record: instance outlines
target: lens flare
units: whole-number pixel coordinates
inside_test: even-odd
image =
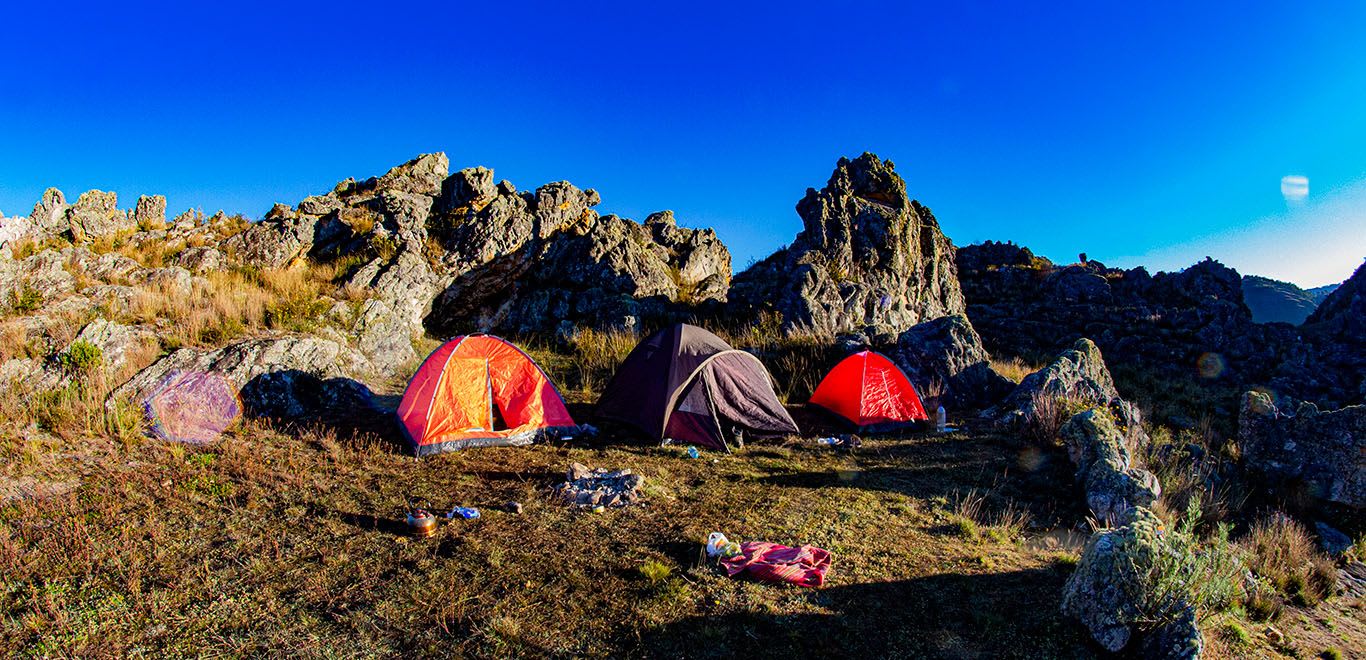
[[[1196,366],[1199,374],[1202,378],[1209,379],[1214,379],[1219,377],[1225,371],[1226,365],[1224,359],[1220,354],[1213,352],[1206,352],[1199,356]]]
[[[236,389],[231,382],[219,375],[202,372],[184,372],[176,370],[167,374],[143,401],[144,410],[149,421],[149,431],[152,436],[161,439],[199,445],[213,443],[241,415],[242,409]]]

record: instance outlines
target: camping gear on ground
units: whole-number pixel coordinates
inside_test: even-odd
[[[686,452],[687,456],[692,459],[696,459],[700,457],[700,454],[698,450],[695,446],[689,446]]]
[[[837,449],[843,449],[850,450],[855,449],[861,446],[861,439],[853,435],[839,435],[837,436],[821,437],[816,440],[817,444]]]
[[[866,432],[893,430],[920,421],[928,421],[928,417],[914,388],[902,371],[888,358],[876,352],[865,350],[847,357],[832,369],[818,385],[809,402],[842,417]]]
[[[480,513],[478,509],[470,507],[455,506],[446,516],[447,519],[453,519],[457,517],[468,519],[476,519],[480,517]]]
[[[818,587],[822,585],[832,562],[830,552],[807,544],[796,548],[767,542],[746,542],[741,544],[737,555],[722,558],[720,562],[730,576],[743,573],[761,582],[786,583],[804,587]]]
[[[401,428],[419,456],[474,447],[527,445],[539,434],[572,432],[576,428],[560,394],[543,370],[522,350],[501,338],[481,334],[454,338],[443,345],[425,359],[406,388],[397,412]]]
[[[936,414],[936,431],[939,433],[944,433],[946,429],[946,411],[942,405],[938,407]]]
[[[425,508],[416,508],[410,510],[406,517],[406,523],[409,533],[414,536],[421,537],[429,537],[433,535],[437,532],[437,518]]]
[[[644,477],[628,469],[609,471],[603,468],[593,469],[579,463],[572,463],[567,472],[566,481],[556,486],[553,490],[555,497],[567,504],[586,508],[607,507],[622,507],[637,503],[640,499],[640,489],[644,482]]]
[[[236,387],[223,376],[206,372],[173,370],[165,375],[143,400],[144,412],[149,423],[148,431],[151,436],[165,440],[200,445],[215,442],[221,435],[243,412]]]
[[[737,427],[750,435],[781,435],[801,432],[777,397],[768,371],[755,355],[735,349],[709,331],[692,325],[678,324],[659,331],[642,340],[625,359],[597,402],[596,416],[632,427],[659,442],[666,438],[729,452],[728,440]]]
[[[706,544],[706,552],[708,557],[731,557],[740,554],[740,544],[729,540],[723,533],[717,532],[713,532],[709,534]]]

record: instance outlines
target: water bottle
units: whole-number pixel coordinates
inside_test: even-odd
[[[943,406],[941,404],[936,411],[936,431],[939,433],[944,433],[946,429],[946,412]]]

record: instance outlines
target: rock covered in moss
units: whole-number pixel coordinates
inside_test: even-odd
[[[1060,432],[1070,457],[1077,469],[1076,478],[1083,488],[1088,506],[1098,520],[1120,520],[1131,508],[1151,506],[1161,494],[1161,487],[1156,477],[1146,470],[1131,465],[1131,457],[1124,434],[1119,431],[1109,413],[1100,407],[1077,414],[1065,423]]]
[[[1146,442],[1147,438],[1141,426],[1142,419],[1137,407],[1120,397],[1104,359],[1095,343],[1083,337],[1060,354],[1045,368],[1027,376],[1019,383],[1002,404],[1001,409],[1005,411],[1002,421],[1016,427],[1028,424],[1042,412],[1036,409],[1042,400],[1061,401],[1083,408],[1099,405],[1109,408],[1131,445]]]
[[[1064,586],[1062,609],[1064,614],[1077,618],[1091,633],[1094,639],[1109,651],[1116,652],[1126,647],[1149,617],[1150,600],[1155,596],[1146,592],[1150,587],[1148,570],[1158,562],[1161,554],[1170,552],[1163,523],[1150,509],[1136,506],[1125,514],[1122,526],[1097,532],[1088,542],[1076,569]],[[1182,649],[1171,649],[1165,657],[1198,657],[1199,649],[1197,645],[1193,655],[1181,655]],[[1180,639],[1181,635],[1172,634],[1169,639]],[[1200,639],[1196,628],[1193,639]],[[1189,645],[1198,643],[1187,637]]]
[[[1294,487],[1301,494],[1322,502],[1328,502],[1360,509],[1366,506],[1366,405],[1351,406],[1329,411],[1321,411],[1311,403],[1303,403],[1293,410],[1282,410],[1268,394],[1253,391],[1243,394],[1239,418],[1238,441],[1247,468],[1265,484],[1274,488]]]
[[[764,309],[781,313],[785,331],[810,331],[830,335],[872,327],[875,333],[898,333],[922,321],[964,312],[964,303],[956,275],[953,245],[944,235],[930,210],[907,197],[905,181],[895,172],[894,164],[868,152],[853,160],[841,158],[823,190],[810,189],[796,207],[804,226],[792,243],[737,276],[730,295],[733,312],[738,318],[753,318]]]

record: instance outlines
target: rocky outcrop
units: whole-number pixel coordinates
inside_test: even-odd
[[[47,188],[29,216],[32,226],[33,237],[39,240],[60,234],[70,229],[70,224],[66,214],[68,208],[64,194],[56,188]]]
[[[900,334],[894,346],[885,351],[911,380],[924,386],[938,384],[943,393],[940,398],[947,408],[981,408],[995,404],[1012,391],[1014,385],[991,369],[989,363],[990,357],[982,346],[981,340],[965,315],[955,314],[918,324]]]
[[[1135,636],[1144,636],[1145,657],[1164,658],[1199,658],[1204,644],[1189,604],[1181,602],[1152,603],[1160,596],[1151,592],[1153,576],[1150,572],[1170,550],[1162,521],[1148,509],[1140,507],[1129,510],[1121,527],[1096,532],[1089,541],[1075,571],[1065,583],[1062,612],[1076,618],[1089,630],[1095,640],[1112,653],[1127,647]],[[1155,609],[1175,613],[1154,630],[1144,631],[1139,626],[1151,625]]]
[[[180,349],[152,364],[114,391],[110,401],[122,398],[132,401],[140,401],[151,393],[172,371],[213,373],[224,377],[240,390],[243,404],[249,415],[286,419],[354,415],[371,409],[372,403],[368,389],[359,381],[373,373],[373,368],[364,356],[333,341],[308,337],[279,337],[244,341],[211,351]]]
[[[685,314],[698,306],[723,302],[730,280],[730,255],[711,229],[696,230],[678,226],[671,211],[652,214],[644,224],[612,215],[600,217],[592,208],[600,202],[599,194],[562,182],[548,184],[531,193],[520,193],[507,181],[494,185],[492,170],[474,167],[453,174],[444,184],[438,214],[428,226],[443,249],[439,265],[451,278],[426,320],[427,327],[440,335],[478,330],[511,333],[554,332],[563,326],[636,327],[643,319]]]
[[[925,320],[964,312],[964,300],[957,281],[953,245],[943,234],[930,210],[907,196],[905,184],[892,163],[867,152],[855,160],[841,159],[823,190],[809,189],[796,208],[805,226],[790,245],[736,276],[730,295],[734,316],[750,319],[765,309],[781,314],[785,331],[807,331],[829,335],[872,327],[870,334],[897,333]]]
[[[158,195],[143,195],[138,198],[132,214],[132,224],[141,229],[158,229],[166,225],[166,200],[164,196]]]
[[[1366,262],[1352,276],[1326,297],[1299,329],[1303,342],[1279,368],[1269,386],[1276,391],[1316,402],[1325,407],[1366,404],[1366,318]]]
[[[1267,384],[1281,364],[1301,349],[1297,330],[1286,325],[1256,323],[1243,300],[1243,280],[1237,272],[1209,259],[1178,272],[1150,275],[1143,267],[1120,271],[1093,260],[1070,266],[1057,266],[1018,245],[990,242],[960,248],[957,253],[958,273],[967,304],[967,314],[992,354],[1039,359],[1082,337],[1090,338],[1104,351],[1112,366],[1122,365],[1153,379],[1190,386],[1226,403],[1197,412],[1231,419],[1236,413],[1236,389],[1248,383]]]
[[[76,203],[67,210],[67,218],[73,240],[80,243],[111,237],[135,230],[137,226],[127,213],[117,208],[117,193],[92,190],[81,194]]]
[[[1268,394],[1253,391],[1243,395],[1239,419],[1238,445],[1243,453],[1243,465],[1265,485],[1323,502],[1359,509],[1366,507],[1366,406],[1361,405],[1321,412],[1313,403],[1302,403],[1292,410],[1290,404],[1280,408]]]
[[[1095,408],[1075,415],[1061,428],[1060,433],[1070,458],[1077,468],[1076,479],[1083,489],[1089,509],[1097,520],[1117,521],[1133,507],[1150,507],[1161,494],[1161,487],[1156,477],[1146,470],[1132,466],[1130,451],[1125,435],[1116,426],[1108,411],[1102,408]]]
[[[1004,415],[1000,416],[1001,421],[1014,428],[1025,427],[1035,422],[1038,416],[1051,413],[1040,409],[1041,406],[1065,402],[1064,408],[1086,409],[1095,406],[1106,407],[1121,426],[1130,446],[1148,440],[1143,430],[1141,414],[1137,407],[1121,398],[1098,347],[1088,339],[1082,338],[1060,354],[1045,368],[1027,376],[1018,384],[1001,405]]]

